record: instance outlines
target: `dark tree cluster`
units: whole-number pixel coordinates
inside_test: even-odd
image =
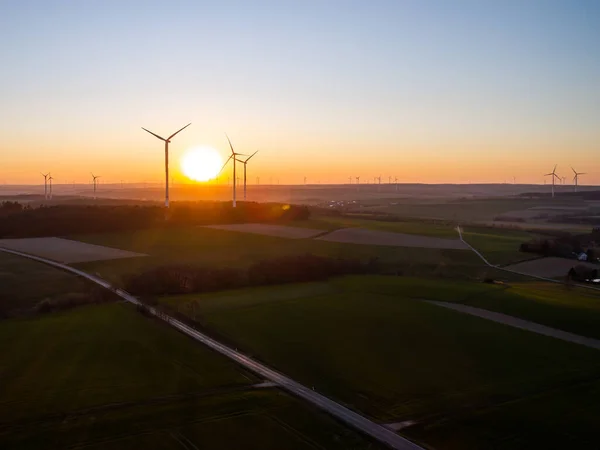
[[[132,275],[125,280],[125,287],[131,294],[144,296],[161,295],[170,295],[207,292],[252,286],[324,280],[338,275],[372,273],[377,271],[377,260],[366,262],[351,259],[331,258],[306,254],[306,255],[282,257],[258,262],[246,269],[197,267],[191,266],[163,266],[138,274]]]
[[[237,208],[232,208],[231,202],[174,202],[169,210],[159,206],[121,205],[60,205],[48,207],[26,208],[15,202],[4,202],[0,209],[0,238],[17,237],[52,236],[129,230],[159,227],[252,222],[283,222],[295,220],[307,220],[310,216],[309,208],[303,206],[244,202],[239,204]]]

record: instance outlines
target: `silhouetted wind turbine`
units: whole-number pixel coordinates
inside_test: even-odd
[[[244,177],[243,175],[244,183],[244,201],[246,201],[247,195],[247,179],[246,175],[247,171],[247,164],[250,159],[259,152],[258,151],[258,150],[244,160],[236,159],[239,162],[243,164],[244,172]]]
[[[578,184],[578,179],[579,175],[584,175],[587,173],[580,173],[576,172],[571,166],[572,172],[573,170],[574,175],[573,179],[575,187],[575,192],[577,192]]]
[[[49,181],[49,199],[52,199],[52,183],[53,177],[49,174],[50,175],[48,179]]]
[[[247,156],[242,154],[235,152],[230,140],[227,134],[225,133],[227,139],[231,150],[231,154],[221,169],[221,172],[230,160],[233,160],[233,199],[232,206],[235,208],[237,205],[237,201],[236,197],[237,193],[237,181],[239,181],[236,175],[236,161],[238,161],[237,156]]]
[[[553,171],[550,173],[543,175],[546,176],[552,176],[552,196],[554,199],[554,194],[555,180],[557,177],[560,181],[560,177],[555,173],[557,165],[555,165]]]
[[[96,199],[97,181],[98,178],[100,178],[100,176],[96,176],[92,173],[91,173],[93,180],[93,185],[94,199]]]
[[[47,184],[48,178],[50,174],[50,173],[45,174],[41,173],[41,174],[44,178],[44,189],[45,199],[48,199]]]
[[[169,162],[168,151],[170,140],[176,135],[184,129],[188,127],[191,123],[188,124],[171,135],[166,139],[142,127],[143,130],[146,131],[161,140],[165,142],[165,207],[169,208]]]

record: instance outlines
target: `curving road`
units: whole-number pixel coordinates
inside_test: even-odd
[[[402,437],[381,425],[375,423],[361,415],[310,389],[282,374],[250,358],[169,316],[148,306],[150,313],[165,321],[185,334],[233,360],[239,364],[274,383],[292,394],[309,402],[347,424],[393,449],[404,450],[423,450],[420,446]],[[99,277],[60,263],[51,260],[0,247],[0,251],[17,255],[50,265],[75,274],[114,292],[123,299],[135,305],[141,304],[137,299],[125,291],[114,287],[107,281]]]

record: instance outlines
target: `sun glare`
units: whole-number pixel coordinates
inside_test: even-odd
[[[185,153],[181,159],[181,168],[183,173],[189,178],[196,181],[207,181],[216,177],[223,164],[220,154],[214,149],[210,147],[200,147],[189,150]]]

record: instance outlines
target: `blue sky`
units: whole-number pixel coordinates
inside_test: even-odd
[[[167,135],[190,121],[194,124],[173,143],[174,157],[195,145],[211,145],[225,153],[224,130],[242,150],[262,149],[255,168],[265,177],[275,174],[289,182],[299,182],[305,174],[338,182],[355,173],[396,175],[407,181],[500,181],[515,174],[522,181],[541,182],[540,175],[556,164],[566,169],[571,163],[592,173],[587,181],[600,183],[600,165],[596,163],[600,135],[600,2],[596,1],[395,1],[162,2],[70,1],[23,1],[0,5],[0,56],[3,62],[0,74],[0,130],[4,138],[0,146],[4,179],[26,182],[38,172],[29,173],[32,160],[74,179],[85,177],[90,165],[117,179],[161,179],[160,147],[139,129],[141,125]]]

